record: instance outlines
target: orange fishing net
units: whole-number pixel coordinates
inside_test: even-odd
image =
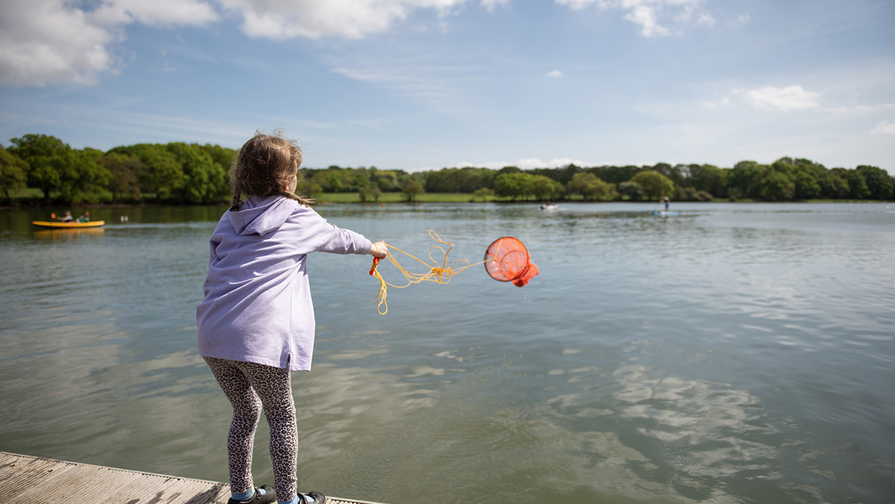
[[[496,280],[505,282],[512,281],[514,285],[521,287],[527,284],[530,279],[539,274],[537,266],[530,262],[530,256],[526,248],[518,239],[511,237],[505,237],[497,239],[489,246],[485,253],[484,260],[485,269],[490,276]]]
[[[385,280],[377,269],[380,259],[375,257],[369,275],[375,275],[380,282],[380,291],[374,301],[378,304],[377,310],[382,316],[388,312],[387,297],[387,286],[402,288],[425,281],[430,281],[441,284],[448,284],[451,278],[472,266],[467,259],[460,259],[450,264],[448,256],[454,244],[443,240],[431,229],[428,235],[441,245],[432,246],[428,253],[429,263],[391,245],[388,246],[389,251],[386,257],[401,273],[407,282],[403,285],[396,285]],[[521,288],[534,276],[538,274],[538,268],[530,262],[528,252],[519,240],[506,236],[492,243],[485,255],[484,263],[489,275],[498,280],[511,281]],[[419,263],[426,269],[424,273],[414,273],[402,267],[392,251],[402,254]]]

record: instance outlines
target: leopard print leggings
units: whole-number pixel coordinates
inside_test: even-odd
[[[270,428],[270,451],[273,467],[276,492],[281,501],[296,495],[296,472],[298,440],[295,409],[291,387],[291,376],[289,370],[252,363],[204,357],[216,379],[233,406],[233,416],[228,437],[228,454],[231,492],[244,492],[253,486],[251,467],[254,437],[262,406]]]

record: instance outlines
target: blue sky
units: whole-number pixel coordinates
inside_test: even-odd
[[[830,167],[872,164],[895,174],[895,7],[894,1],[542,0],[205,0],[4,0],[0,6],[0,144],[29,132],[54,135],[73,146],[106,150],[119,145],[178,141],[219,144],[236,149],[255,132],[282,128],[303,147],[306,167],[365,166],[413,171],[458,166],[555,167],[573,162],[583,166],[696,162],[728,167],[743,159],[769,163],[783,156],[805,157]]]

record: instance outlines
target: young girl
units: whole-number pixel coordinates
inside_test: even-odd
[[[204,299],[197,308],[198,348],[233,407],[233,417],[228,436],[228,450],[231,496],[229,504],[244,503],[260,504],[274,502],[294,504],[314,503],[325,504],[327,498],[318,492],[296,493],[297,431],[290,371],[310,370],[314,340],[315,321],[305,261],[309,253],[318,251],[345,254],[368,254],[382,258],[388,253],[385,242],[372,243],[360,234],[331,225],[307,206],[309,202],[295,194],[302,154],[297,144],[278,136],[257,134],[243,145],[231,170],[232,206],[221,218],[211,238],[209,272],[204,285]],[[254,436],[262,407],[270,427],[270,450],[276,487],[252,485],[251,465]]]

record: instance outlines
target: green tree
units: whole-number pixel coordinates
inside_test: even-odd
[[[653,171],[663,175],[671,181],[675,187],[684,185],[689,175],[689,165],[677,165],[673,167],[667,163],[661,162],[651,167],[644,166],[644,171]],[[670,193],[665,195],[670,195]]]
[[[486,187],[482,187],[484,188],[476,189],[473,193],[473,200],[480,197],[483,202],[492,194],[492,190]]]
[[[690,168],[690,180],[694,188],[699,191],[704,191],[709,193],[714,197],[718,198],[726,196],[727,192],[726,190],[725,171],[713,165],[704,164],[702,165],[692,165]]]
[[[65,159],[71,149],[69,145],[56,137],[45,135],[27,134],[20,138],[14,138],[10,140],[11,146],[8,150],[28,164],[27,177],[27,183],[29,187],[35,187],[42,190],[46,205],[51,202],[51,192],[57,189],[62,181],[62,170],[65,164]]]
[[[101,200],[105,189],[111,179],[111,175],[99,162],[103,155],[102,151],[89,148],[81,150],[70,149],[64,156],[64,161],[60,170],[62,174],[58,189],[60,199],[68,204],[77,201],[94,203]]]
[[[849,187],[850,197],[854,199],[865,199],[870,197],[871,193],[862,174],[856,170],[847,170],[847,179]]]
[[[359,196],[361,202],[365,202],[369,200],[378,201],[381,194],[381,192],[378,187],[374,186],[361,187],[358,192]]]
[[[623,182],[628,182],[636,174],[643,170],[635,165],[628,165],[623,167],[611,166],[607,166],[591,168],[587,168],[585,171],[592,173],[602,180],[608,183],[620,184]]]
[[[136,155],[129,155],[112,153],[108,153],[99,160],[99,164],[105,168],[109,173],[111,177],[108,185],[108,189],[112,194],[112,202],[117,203],[120,197],[125,196],[134,200],[139,200],[141,197],[139,179],[139,174],[146,171],[146,167]]]
[[[675,192],[674,199],[678,201],[710,201],[714,198],[711,194],[705,191],[699,190],[693,187],[676,187]]]
[[[299,183],[297,189],[297,194],[310,197],[312,199],[317,197],[324,192],[322,187],[311,178],[302,178]]]
[[[809,199],[818,198],[823,192],[815,174],[809,171],[799,171],[796,175],[794,180],[795,188],[795,197],[799,199]]]
[[[796,198],[805,199],[821,197],[835,199],[848,197],[848,188],[847,183],[832,171],[827,169],[822,165],[807,159],[800,158],[794,161],[795,173],[793,180],[796,185]]]
[[[209,203],[225,199],[229,192],[227,172],[196,144],[188,144],[180,142],[172,142],[167,145],[168,150],[180,164],[182,172],[186,180],[183,186],[175,194],[178,200],[182,202],[198,204]]]
[[[39,188],[44,194],[45,203],[49,205],[53,192],[61,200],[67,203],[75,201],[99,201],[102,190],[108,182],[110,176],[107,170],[97,164],[97,160],[102,156],[102,152],[94,149],[75,150],[57,138],[45,135],[26,134],[21,138],[10,139],[13,146],[9,150],[28,163],[27,182],[29,186]]]
[[[893,186],[891,178],[886,171],[874,166],[860,165],[854,170],[863,177],[866,186],[868,190],[870,199],[885,200],[893,198]]]
[[[526,198],[533,193],[532,181],[531,176],[520,171],[513,171],[509,170],[497,176],[494,183],[494,191],[497,196],[502,197],[508,197],[513,201],[522,198]]]
[[[615,200],[618,195],[614,185],[606,183],[591,173],[585,172],[579,172],[574,174],[566,187],[567,192],[581,194],[585,200],[604,201]]]
[[[758,198],[758,183],[767,166],[761,165],[754,161],[739,161],[731,170],[727,176],[727,180],[728,194],[735,198]]]
[[[366,169],[358,169],[352,177],[351,185],[360,190],[369,187],[371,183],[366,173]]]
[[[537,175],[543,175],[556,181],[566,187],[574,175],[583,171],[581,168],[573,164],[570,164],[563,167],[553,168],[539,168],[531,170],[530,173]]]
[[[826,177],[822,182],[823,193],[825,197],[836,199],[846,199],[850,197],[850,189],[848,180],[849,170],[838,167],[829,170]]]
[[[541,201],[555,199],[561,199],[564,195],[564,189],[560,183],[544,175],[527,175],[531,178],[530,183],[532,193],[537,200]]]
[[[407,201],[412,202],[416,200],[416,196],[424,192],[423,185],[418,181],[412,177],[408,177],[405,181],[402,188],[402,192],[407,200]]]
[[[141,193],[145,194],[150,193],[161,199],[171,198],[183,188],[187,180],[180,163],[174,153],[170,152],[165,144],[137,144],[130,146],[115,147],[108,152],[129,156],[134,155],[141,161],[142,166],[137,174]]]
[[[235,162],[238,153],[235,149],[228,148],[215,144],[216,145],[206,144],[204,145],[192,144],[210,156],[214,162],[220,166],[225,172],[228,172],[233,162]]]
[[[480,168],[467,167],[463,168],[444,168],[440,170],[428,172],[425,181],[425,190],[429,192],[452,193],[472,193],[476,190],[488,186],[489,181],[493,178],[493,170],[489,170]]]
[[[674,194],[674,183],[667,177],[658,172],[650,171],[644,171],[636,174],[632,177],[631,182],[635,183],[642,187],[648,199],[657,201],[666,196],[670,196]]]
[[[758,183],[758,191],[760,198],[769,201],[783,201],[792,199],[795,192],[795,184],[784,172],[768,169],[760,179]]]
[[[317,180],[323,188],[325,192],[342,192],[346,190],[346,186],[351,184],[345,184],[343,178],[342,169],[336,166],[337,167],[332,166],[325,171],[319,173],[319,177],[315,174],[315,180]]]
[[[0,145],[0,189],[5,195],[6,200],[11,202],[13,194],[23,189],[27,186],[27,174],[28,164],[17,156],[9,152]]]
[[[642,186],[635,182],[631,181],[625,181],[627,182],[622,182],[617,185],[617,191],[622,197],[626,197],[630,201],[640,201],[646,199],[646,193]]]

